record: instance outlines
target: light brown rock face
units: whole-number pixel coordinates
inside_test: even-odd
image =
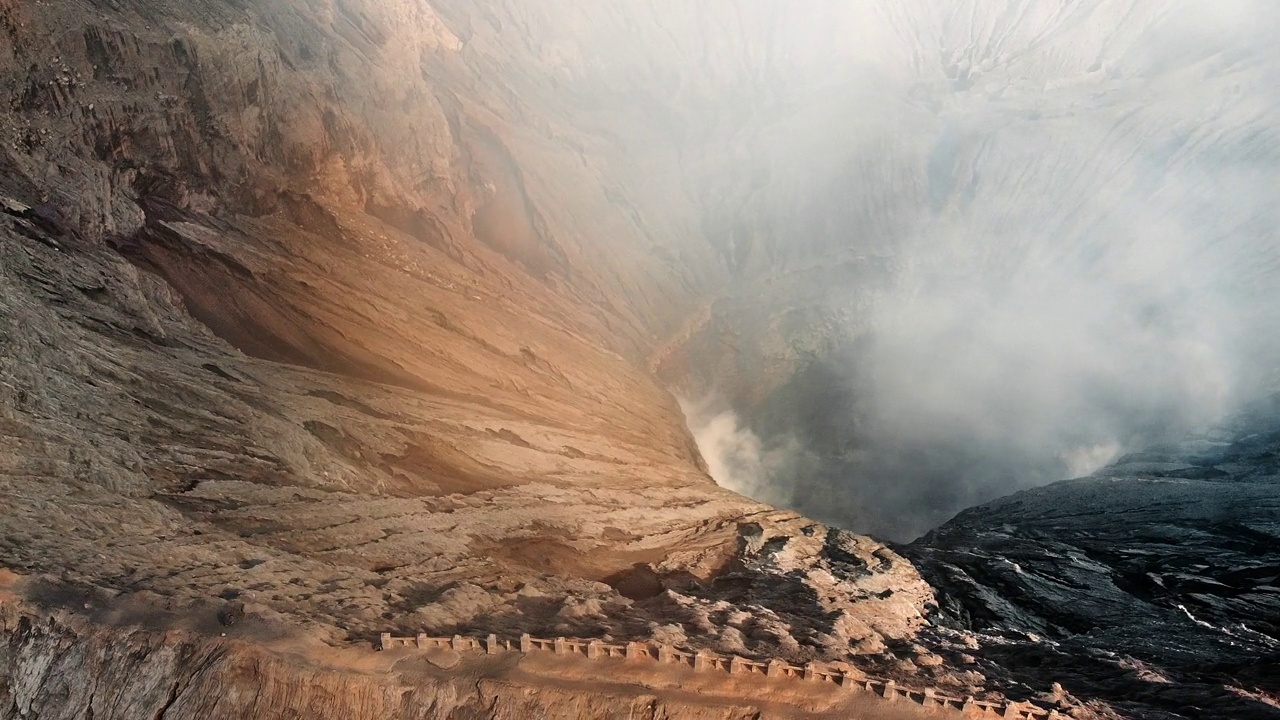
[[[510,48],[511,33],[531,38],[533,12],[475,8],[469,3],[294,1],[251,7],[232,2],[0,1],[0,82],[10,101],[0,120],[0,472],[0,564],[12,570],[0,667],[0,717],[500,717],[673,717],[737,717],[755,712],[644,702],[574,684],[548,691],[545,678],[505,681],[397,674],[378,664],[324,663],[325,647],[362,646],[383,630],[664,639],[752,655],[855,660],[886,675],[915,672],[888,649],[918,634],[932,593],[908,563],[886,547],[720,491],[705,473],[675,401],[649,372],[649,359],[726,280],[726,265],[714,244],[701,240],[701,211],[681,184],[679,120],[642,118],[632,106],[596,107],[588,87],[542,87],[555,72],[507,64],[554,61],[574,48]],[[619,142],[652,146],[651,152],[618,152]]]
[[[9,716],[51,719],[187,717],[209,718],[336,717],[353,720],[389,718],[495,718],[499,720],[601,718],[728,720],[767,717],[799,718],[864,717],[879,720],[917,720],[938,715],[907,701],[890,705],[870,695],[826,683],[739,678],[718,672],[700,677],[693,671],[617,659],[607,661],[550,657],[392,651],[378,653],[337,650],[293,637],[249,642],[176,631],[159,634],[128,627],[105,627],[60,612],[46,618],[29,614],[20,603],[0,604],[0,626],[10,638],[0,653],[10,671],[0,693]]]

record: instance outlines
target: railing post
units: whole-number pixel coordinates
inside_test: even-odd
[[[782,677],[784,674],[784,663],[776,658],[769,660],[766,672],[766,676],[771,678]]]
[[[665,664],[673,662],[674,658],[671,645],[664,643],[660,643],[658,647],[658,661]]]
[[[527,633],[523,633],[520,638],[520,652],[526,654],[531,653],[533,649],[531,636]]]
[[[634,641],[630,641],[626,644],[625,651],[625,657],[628,659],[638,658],[643,655],[647,655],[646,651],[642,650],[642,645],[639,643]]]
[[[464,639],[459,635],[454,635],[451,640],[450,645],[451,648],[456,651],[461,651],[467,649],[464,645]]]
[[[896,681],[892,680],[888,680],[884,683],[883,698],[886,700],[891,702],[896,701],[898,696],[896,686]]]
[[[430,646],[429,636],[424,633],[417,633],[415,637],[415,645],[420,649],[426,649]]]
[[[496,654],[500,652],[501,648],[496,634],[491,633],[487,637],[485,643],[485,649],[487,654]]]
[[[566,638],[562,637],[557,637],[554,641],[553,650],[555,654],[568,654],[568,644]]]
[[[388,650],[391,646],[391,633],[386,632],[380,633],[378,650]]]
[[[603,654],[603,642],[597,639],[593,639],[588,642],[587,647],[587,657],[593,659],[601,657]]]
[[[926,707],[930,707],[935,704],[934,699],[935,701],[936,690],[933,688],[925,688],[923,691],[923,696],[922,706]]]
[[[816,672],[815,663],[811,661],[804,666],[803,679],[811,681],[816,679]]]
[[[746,661],[740,657],[735,655],[730,657],[729,672],[732,675],[743,674],[747,672],[746,665]]]
[[[702,671],[707,669],[709,665],[709,659],[705,651],[700,649],[695,652],[693,663],[693,669],[696,671]]]

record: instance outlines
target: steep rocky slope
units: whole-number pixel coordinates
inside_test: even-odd
[[[1056,216],[1049,242],[1022,246],[1007,228],[1041,222],[1043,209],[993,203],[1019,175],[1018,199],[1078,197],[1108,171],[1117,197],[1155,192],[1171,208],[1210,185],[1155,181],[1128,166],[1041,168],[1042,143],[1076,137],[1072,159],[1101,142],[1118,158],[1167,152],[1173,170],[1267,147],[1268,95],[1242,120],[1239,98],[1272,68],[1266,42],[1236,56],[1147,57],[1136,40],[1168,14],[1170,3],[1093,2],[1042,16],[1029,3],[992,3],[993,26],[973,6],[945,12],[927,2],[797,7],[779,3],[288,0],[254,4],[223,0],[0,0],[0,335],[0,564],[7,568],[0,661],[0,717],[440,717],[787,715],[794,708],[633,696],[511,667],[488,676],[388,667],[365,650],[379,631],[651,638],[745,655],[845,659],[877,675],[974,694],[1035,696],[1079,715],[1170,708],[1180,693],[1212,694],[1220,677],[1202,674],[1144,705],[1126,705],[1131,677],[1112,687],[1070,663],[1020,671],[1041,641],[1007,654],[947,538],[912,553],[943,592],[941,599],[897,549],[719,489],[708,476],[675,397],[719,393],[766,433],[796,439],[813,462],[786,501],[825,518],[906,537],[993,489],[962,487],[911,517],[889,481],[920,469],[909,463],[852,488],[826,481],[914,453],[920,437],[891,447],[850,413],[880,378],[845,373],[866,360],[865,335],[913,318],[879,314],[907,289],[951,287],[938,268],[1014,277],[1028,266],[1092,272],[1099,217],[1118,223],[1128,206]],[[1264,232],[1276,205],[1239,191],[1247,178],[1221,192],[1239,196],[1209,226],[1237,217],[1242,234],[1204,234],[1244,300],[1270,297],[1276,258]],[[1138,92],[1153,73],[1165,81],[1199,71],[1209,119]],[[1023,610],[1007,628],[1056,638],[1083,628]],[[1141,314],[1134,352],[1166,350],[1164,325]],[[1183,410],[1202,396],[1177,394],[1134,414]],[[1187,306],[1217,295],[1180,276],[1170,292],[1192,289]],[[1215,357],[1174,367],[1169,377],[1220,369]],[[971,237],[989,237],[976,264],[956,258]],[[1042,102],[1045,75],[1080,81]],[[1263,673],[1227,683],[1270,692]],[[1242,699],[1214,707],[1262,712],[1266,705]],[[1099,111],[1083,136],[1070,118]],[[937,106],[938,88],[959,92],[957,103]],[[1127,17],[1116,35],[1088,30]],[[1008,473],[1043,462],[1014,456]],[[947,250],[922,266],[920,248]],[[1174,311],[1166,324],[1205,319]],[[910,377],[938,377],[926,361]]]
[[[629,120],[625,108],[593,133],[578,115],[493,68],[495,33],[452,19],[465,44],[428,5],[417,3],[281,3],[253,9],[231,3],[0,3],[0,84],[13,91],[0,123],[0,409],[3,565],[18,573],[14,601],[28,620],[10,622],[0,712],[6,717],[134,717],[154,698],[168,717],[241,716],[250,705],[203,706],[215,692],[201,641],[170,651],[157,633],[170,627],[258,643],[293,637],[362,649],[381,631],[504,632],[654,638],[799,659],[857,653],[903,677],[895,663],[925,650],[886,651],[922,628],[930,592],[907,562],[875,541],[835,531],[721,490],[705,475],[676,403],[646,371],[646,353],[716,280],[718,263],[684,238],[697,233],[678,192],[657,193],[665,211],[638,207],[668,179],[660,172],[639,173],[604,135]],[[271,717],[324,706],[334,716],[355,716],[299,689],[316,685],[291,671],[274,686],[272,664],[236,644],[217,651],[246,688],[271,688],[251,713]],[[480,706],[370,699],[360,713],[468,717]],[[59,611],[88,617],[110,629],[70,630],[109,650],[31,634]],[[135,697],[111,652],[163,664],[139,680],[155,686]],[[332,686],[387,698],[394,686],[344,668]],[[960,689],[980,691],[980,680],[957,678]],[[186,684],[205,687],[182,701]]]

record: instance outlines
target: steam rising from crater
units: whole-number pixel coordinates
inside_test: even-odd
[[[789,403],[761,401],[733,413],[686,412],[713,473],[722,484],[766,500],[780,499],[822,519],[899,539],[912,538],[965,507],[1018,489],[1091,472],[1115,457],[1203,425],[1274,386],[1280,307],[1280,71],[1280,6],[1263,0],[913,1],[885,0],[832,11],[822,28],[788,16],[769,28],[736,27],[728,35],[777,59],[778,80],[751,86],[763,111],[742,120],[740,134],[712,139],[734,143],[734,157],[709,178],[755,177],[756,187],[709,225],[728,237],[738,279],[769,300],[760,278],[810,292],[822,282],[816,313],[841,336],[822,357],[798,362],[801,379],[782,391],[804,396]],[[828,267],[883,267],[877,281],[841,280]],[[855,49],[824,45],[843,27],[863,41]],[[778,47],[807,47],[802,62]]]
[[[766,451],[758,435],[743,423],[734,411],[724,408],[713,398],[705,398],[700,401],[681,400],[680,404],[711,476],[720,486],[749,497],[778,506],[789,506],[794,502],[788,483],[779,482],[796,447],[778,444]]]

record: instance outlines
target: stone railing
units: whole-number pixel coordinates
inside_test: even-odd
[[[563,638],[543,639],[524,634],[514,643],[491,634],[482,639],[457,635],[450,637],[433,637],[422,634],[412,637],[399,637],[382,632],[378,649],[387,650],[399,648],[477,651],[492,654],[515,652],[527,654],[544,652],[564,656],[580,656],[588,658],[615,658],[649,660],[659,664],[683,665],[698,671],[724,672],[733,675],[790,678],[833,685],[850,690],[869,693],[889,701],[908,701],[923,707],[956,710],[970,717],[997,717],[1027,720],[1067,720],[1063,714],[1030,704],[1007,701],[994,702],[948,696],[934,688],[914,689],[898,685],[892,680],[874,680],[848,671],[840,664],[811,662],[799,667],[775,658],[765,662],[707,652],[684,650],[668,644],[641,642],[611,644],[598,640],[586,640]]]

